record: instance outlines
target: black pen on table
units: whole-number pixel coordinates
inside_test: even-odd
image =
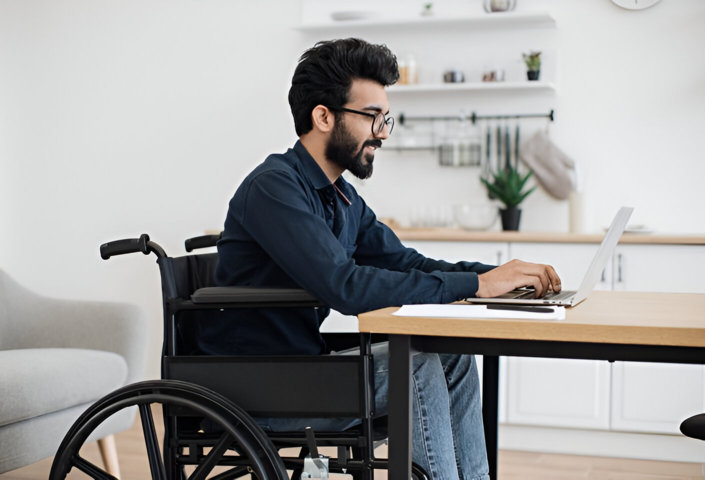
[[[554,313],[554,309],[551,307],[520,305],[498,304],[487,304],[486,307],[487,309],[498,310],[503,310],[520,311],[534,313]]]

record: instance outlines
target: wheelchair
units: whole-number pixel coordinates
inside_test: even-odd
[[[213,278],[218,254],[208,253],[171,257],[144,233],[138,238],[119,240],[100,245],[101,257],[106,260],[117,255],[139,253],[156,255],[161,278],[164,321],[164,336],[162,352],[162,379],[136,383],[117,390],[97,402],[81,415],[67,433],[56,454],[50,472],[50,480],[63,479],[80,472],[90,478],[109,479],[114,478],[82,455],[82,447],[105,419],[125,408],[137,408],[142,426],[151,479],[233,479],[248,476],[261,480],[328,478],[328,473],[347,473],[355,479],[372,480],[375,469],[388,469],[388,460],[374,458],[374,448],[386,440],[386,415],[375,415],[370,334],[323,334],[334,350],[358,346],[360,353],[355,355],[205,355],[193,349],[191,335],[197,322],[226,321],[228,311],[259,308],[323,308],[321,303],[304,290],[248,287],[215,287]],[[252,417],[323,418],[346,417],[359,419],[359,424],[344,431],[322,432],[265,432]],[[215,246],[220,235],[206,235],[185,240],[186,251]],[[426,480],[426,472],[412,464],[412,478]],[[163,433],[158,431],[153,414],[161,406]],[[338,454],[329,458],[319,455],[318,446],[331,448]],[[293,448],[299,451],[298,455],[284,454],[280,450]]]

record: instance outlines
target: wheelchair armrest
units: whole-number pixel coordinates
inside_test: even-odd
[[[198,289],[191,295],[191,299],[194,304],[209,305],[218,304],[243,306],[244,305],[282,307],[286,306],[315,307],[325,306],[309,293],[301,289],[268,288],[252,287],[228,286],[226,287],[210,287]]]
[[[327,347],[332,351],[340,352],[346,350],[354,348],[364,348],[364,344],[361,344],[360,333],[358,332],[321,332],[321,334],[326,343]],[[384,334],[369,334],[369,340],[372,344],[388,341],[388,335]]]

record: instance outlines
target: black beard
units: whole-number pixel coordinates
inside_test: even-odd
[[[383,145],[380,139],[368,140],[364,142],[361,148],[357,151],[357,142],[348,131],[342,122],[338,122],[335,126],[325,150],[326,157],[342,168],[347,170],[357,178],[364,179],[371,177],[373,169],[374,154],[364,154],[365,147],[372,146],[379,148]]]

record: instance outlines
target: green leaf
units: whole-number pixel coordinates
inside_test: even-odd
[[[502,169],[492,175],[492,179],[488,180],[484,178],[480,178],[482,182],[491,194],[498,199],[508,208],[517,206],[523,202],[537,187],[533,187],[525,191],[524,188],[528,180],[532,175],[531,171],[527,172],[523,177],[513,166],[506,169]]]

